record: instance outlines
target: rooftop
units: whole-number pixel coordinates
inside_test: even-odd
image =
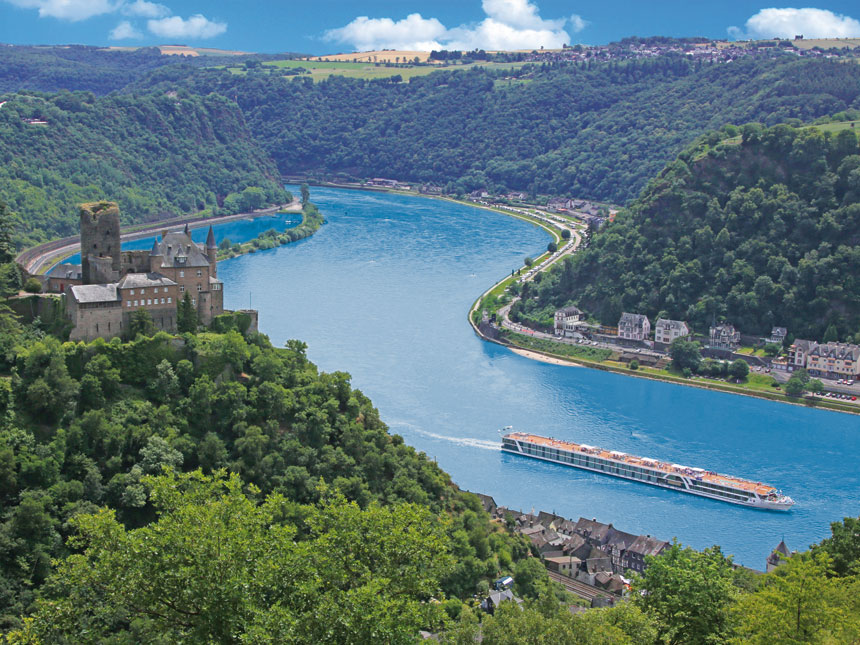
[[[117,291],[117,284],[97,284],[95,285],[75,285],[71,287],[71,294],[75,301],[81,304],[87,304],[107,302],[118,302]]]
[[[118,289],[135,288],[143,288],[165,286],[176,286],[177,283],[159,273],[130,273],[122,277],[117,284]]]

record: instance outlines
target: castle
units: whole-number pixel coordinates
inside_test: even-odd
[[[210,225],[205,247],[193,242],[187,223],[182,232],[163,232],[149,251],[120,251],[119,207],[114,202],[97,202],[80,205],[81,243],[81,263],[79,273],[72,269],[61,269],[68,275],[74,274],[79,279],[69,279],[59,289],[66,291],[67,313],[74,327],[69,337],[73,341],[90,341],[98,337],[107,338],[121,335],[128,331],[133,313],[142,310],[148,311],[158,329],[170,332],[177,331],[177,306],[187,292],[197,312],[199,322],[208,326],[216,315],[223,313],[223,282],[217,279],[215,232]]]

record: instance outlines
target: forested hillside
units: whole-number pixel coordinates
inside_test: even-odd
[[[77,203],[106,198],[120,203],[124,224],[160,219],[166,216],[218,209],[229,195],[255,186],[253,206],[284,201],[285,194],[272,161],[250,136],[240,110],[230,100],[214,95],[203,97],[183,93],[98,97],[86,92],[62,92],[57,94],[23,93],[0,96],[0,196],[18,216],[16,242],[20,246],[78,233]],[[226,205],[235,208],[242,202],[236,194]]]
[[[440,184],[453,193],[485,188],[500,192],[505,188],[622,202],[635,198],[647,181],[700,134],[728,123],[741,124],[758,120],[771,125],[793,117],[806,121],[860,105],[860,67],[852,61],[798,60],[787,57],[739,60],[723,64],[699,64],[680,57],[666,56],[651,60],[581,65],[545,65],[507,71],[441,71],[402,83],[384,80],[366,81],[333,77],[316,85],[308,78],[284,77],[263,72],[235,75],[222,70],[192,70],[174,66],[157,70],[138,86],[163,90],[183,86],[200,93],[215,91],[237,100],[259,144],[270,153],[283,173],[341,173],[359,178],[379,176]]]
[[[17,91],[23,89],[42,91],[88,91],[101,95],[120,89],[157,67],[169,64],[175,64],[175,60],[161,54],[158,48],[143,48],[127,51],[77,45],[61,47],[25,46],[0,46],[0,93]]]
[[[608,324],[616,324],[622,310],[687,321],[704,333],[713,320],[727,320],[749,334],[768,334],[773,325],[786,326],[794,336],[821,338],[829,325],[835,326],[841,339],[853,338],[860,330],[860,282],[855,278],[860,261],[860,156],[857,131],[850,122],[809,128],[744,126],[740,135],[732,128],[706,136],[667,166],[631,207],[594,235],[588,247],[542,280],[525,304],[517,305],[517,315],[545,321],[555,307],[573,301]]]

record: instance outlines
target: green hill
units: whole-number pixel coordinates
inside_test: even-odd
[[[842,123],[803,128],[780,125],[768,128],[753,124],[709,134],[667,166],[628,209],[592,237],[589,246],[541,282],[533,299],[518,308],[520,315],[543,322],[556,306],[572,301],[606,322],[614,324],[623,310],[686,320],[702,331],[715,319],[729,320],[747,334],[765,334],[775,325],[786,326],[793,335],[820,338],[831,323],[843,339],[860,332],[860,286],[855,271],[860,258],[860,152],[856,130],[841,118]]]
[[[253,186],[263,188],[259,205],[282,201],[285,195],[274,164],[253,139],[236,104],[218,95],[194,96],[185,92],[153,95],[115,95],[99,98],[88,92],[22,93],[0,95],[0,196],[19,217],[16,240],[19,246],[77,233],[76,203],[105,198],[120,203],[125,224],[221,207],[228,195]],[[230,199],[228,208],[242,200]]]
[[[542,194],[567,195],[623,203],[636,197],[649,179],[699,135],[728,123],[764,122],[771,125],[794,117],[806,122],[853,107],[860,108],[860,67],[852,62],[801,60],[786,56],[742,59],[722,64],[697,63],[676,55],[652,59],[605,63],[533,65],[507,70],[441,71],[401,83],[380,79],[370,81],[333,77],[319,84],[306,77],[285,77],[274,71],[254,71],[240,77],[221,70],[183,70],[175,66],[155,70],[140,87],[166,90],[183,86],[202,94],[214,91],[236,99],[259,144],[271,154],[282,173],[341,174],[358,178],[383,177],[435,183],[454,191],[517,189]]]

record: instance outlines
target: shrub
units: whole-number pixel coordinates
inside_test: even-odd
[[[26,280],[23,286],[24,291],[31,293],[41,293],[42,290],[42,286],[39,280],[35,277],[31,277]]]

